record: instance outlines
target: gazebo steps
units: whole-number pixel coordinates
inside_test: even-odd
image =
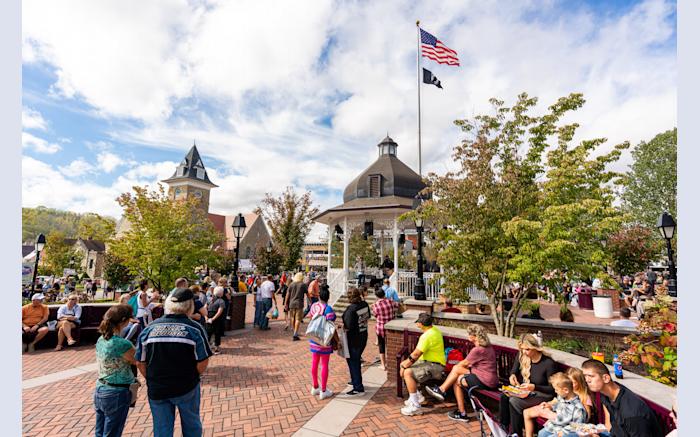
[[[342,295],[336,302],[333,306],[333,309],[336,314],[338,318],[341,318],[343,314],[346,309],[350,304],[349,299],[348,301],[347,295]],[[372,306],[377,300],[376,296],[374,296],[373,292],[369,292],[365,300],[368,304],[368,305]],[[374,317],[371,318],[374,319]]]

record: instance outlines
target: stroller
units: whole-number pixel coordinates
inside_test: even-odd
[[[485,408],[479,399],[475,395],[474,391],[478,389],[478,387],[471,387],[468,391],[468,397],[473,409],[477,416],[480,426],[480,433],[481,437],[508,437],[513,436],[517,437],[517,434],[509,434],[492,414],[489,410]],[[484,421],[489,431],[487,435],[484,425]]]

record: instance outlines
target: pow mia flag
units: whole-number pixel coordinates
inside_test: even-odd
[[[441,83],[439,79],[430,71],[424,68],[423,69],[423,82],[427,84],[432,84],[441,89],[442,89]]]

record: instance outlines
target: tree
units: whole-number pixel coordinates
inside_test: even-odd
[[[262,201],[262,205],[257,208],[255,212],[261,215],[271,230],[273,243],[278,249],[284,259],[283,266],[284,270],[293,270],[298,267],[304,242],[310,231],[313,224],[312,218],[320,211],[313,204],[310,191],[298,196],[292,187],[287,187],[279,197],[274,197],[268,192]]]
[[[162,290],[173,285],[176,278],[182,276],[191,276],[196,267],[214,262],[215,254],[211,247],[224,240],[224,236],[217,232],[203,210],[198,207],[199,199],[193,197],[184,199],[173,200],[167,196],[163,186],[159,184],[157,190],[149,191],[147,187],[134,187],[134,194],[124,193],[117,200],[124,210],[124,216],[132,226],[121,238],[111,241],[111,249],[116,257],[122,260],[131,274],[151,281],[156,288]]]
[[[263,245],[259,245],[256,249],[252,260],[255,265],[258,272],[262,274],[275,274],[279,273],[281,267],[285,261],[283,255],[273,246],[269,254],[267,251],[267,246]]]
[[[88,239],[92,239],[104,242],[114,237],[116,224],[112,218],[103,217],[93,213],[82,214],[79,220],[77,234],[79,238]]]
[[[125,286],[131,282],[134,278],[134,275],[130,273],[129,269],[124,262],[110,251],[105,254],[105,257],[103,273],[104,278],[115,288]]]
[[[82,258],[76,252],[74,247],[66,242],[65,234],[60,231],[53,231],[48,235],[46,245],[40,256],[45,258],[44,262],[48,271],[55,276],[62,276],[64,268],[67,268],[70,264],[71,258],[78,260]]]
[[[522,93],[513,107],[505,107],[503,101],[491,99],[495,115],[480,115],[471,120],[459,120],[455,122],[468,136],[453,152],[460,170],[443,176],[429,175],[429,191],[434,195],[416,212],[406,214],[405,219],[420,213],[433,222],[438,230],[435,242],[439,262],[444,268],[447,292],[454,297],[467,300],[467,287],[478,286],[486,292],[498,335],[513,336],[517,315],[530,292],[537,292],[538,285],[561,280],[562,274],[552,275],[555,270],[568,270],[569,277],[588,277],[602,273],[606,259],[601,240],[620,225],[619,213],[612,207],[612,185],[619,175],[606,171],[606,166],[617,159],[627,144],[623,143],[606,155],[595,158],[588,157],[605,139],[582,141],[578,146],[569,147],[579,124],[560,124],[561,118],[586,103],[580,93],[558,99],[543,116],[530,115],[538,100]],[[512,308],[507,312],[501,311],[502,302],[511,290]],[[521,284],[517,289],[508,286],[515,282]]]
[[[607,241],[607,248],[612,258],[612,267],[615,272],[620,275],[632,275],[638,272],[645,270],[647,266],[652,260],[657,259],[663,248],[662,243],[649,228],[639,225],[631,225],[623,228],[619,231],[609,237]]]
[[[363,258],[366,267],[378,267],[380,264],[379,256],[373,244],[375,240],[373,236],[368,236],[366,241],[360,232],[352,232],[349,243],[349,263],[350,269],[354,265],[358,256]],[[332,252],[337,255],[332,258],[332,268],[342,268],[343,258],[342,259],[343,249],[343,242],[335,240],[332,243]]]
[[[641,142],[633,149],[632,154],[634,161],[627,174],[623,199],[624,209],[630,213],[634,223],[644,225],[652,229],[656,228],[658,218],[665,210],[677,219],[676,207],[677,185],[677,128],[658,134],[649,142]]]

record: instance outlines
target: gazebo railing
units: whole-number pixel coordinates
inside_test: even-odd
[[[416,272],[412,271],[398,271],[398,294],[402,297],[409,297],[413,295],[413,290],[417,277]],[[439,298],[440,292],[440,273],[436,272],[425,272],[423,276],[426,292],[426,298],[430,300]]]
[[[330,295],[330,300],[329,304],[334,305],[339,298],[345,293],[345,288],[347,284],[348,279],[343,268],[331,268],[327,273],[327,283],[329,287]]]

